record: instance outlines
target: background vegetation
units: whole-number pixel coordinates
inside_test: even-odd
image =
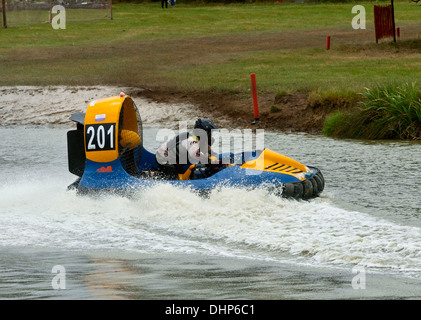
[[[327,119],[324,129],[325,135],[350,138],[378,139],[410,139],[417,140],[421,139],[421,91],[417,88],[415,83],[402,85],[398,87],[390,86],[382,86],[372,89],[366,89],[362,94],[362,99],[358,103],[358,108],[353,108],[347,111],[341,111],[334,114]]]
[[[114,3],[113,20],[83,21],[83,10],[66,12],[75,22],[68,22],[66,30],[53,30],[49,24],[16,25],[10,24],[8,29],[0,29],[0,85],[111,85],[156,88],[189,94],[196,92],[213,94],[224,93],[248,94],[250,87],[249,73],[256,73],[259,93],[290,93],[299,92],[308,94],[310,103],[321,103],[327,108],[331,103],[333,112],[338,105],[343,107],[343,116],[329,121],[331,126],[350,114],[347,110],[356,106],[359,100],[369,98],[360,94],[368,88],[372,94],[378,87],[399,88],[404,84],[411,84],[421,76],[420,60],[421,56],[421,11],[416,4],[406,0],[395,1],[397,25],[401,30],[401,37],[396,44],[387,39],[375,45],[372,2],[358,2],[367,8],[367,30],[353,30],[351,26],[353,3],[307,3],[303,4],[285,3],[241,3],[221,4],[179,1],[175,8],[161,9],[161,2],[127,3]],[[327,35],[331,35],[331,50],[325,49]],[[337,135],[338,130],[328,129],[327,133]],[[385,1],[374,4],[389,4]],[[407,137],[417,136],[410,133]],[[419,90],[416,84],[414,90]]]

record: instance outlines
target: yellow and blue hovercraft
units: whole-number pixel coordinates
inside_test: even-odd
[[[266,148],[261,151],[245,152],[229,155],[231,159],[236,159],[233,164],[221,164],[216,171],[205,171],[211,165],[192,165],[183,173],[174,178],[170,178],[159,174],[159,165],[156,160],[155,153],[151,153],[143,147],[142,124],[138,109],[130,96],[121,95],[94,101],[88,105],[86,113],[80,112],[73,114],[69,119],[77,123],[77,129],[67,132],[69,171],[78,176],[77,180],[69,186],[81,192],[100,191],[106,191],[127,192],[149,187],[164,182],[177,186],[189,188],[204,194],[220,186],[242,187],[249,188],[264,187],[283,197],[299,199],[309,199],[319,196],[324,188],[324,178],[319,169],[304,165],[294,160]],[[222,159],[226,154],[221,154],[216,158]]]

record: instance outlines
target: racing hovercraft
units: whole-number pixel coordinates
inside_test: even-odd
[[[266,148],[261,151],[235,153],[228,154],[233,164],[221,164],[217,170],[209,170],[213,166],[200,164],[192,165],[183,173],[174,178],[170,178],[160,174],[155,155],[144,148],[143,139],[142,121],[137,108],[132,98],[123,94],[119,96],[106,98],[91,102],[87,108],[86,113],[80,112],[73,114],[69,119],[77,123],[76,130],[68,131],[67,135],[69,171],[79,177],[68,188],[74,188],[81,192],[98,191],[107,191],[126,192],[155,185],[164,182],[177,186],[190,188],[205,194],[215,188],[222,186],[244,187],[248,188],[265,187],[282,197],[300,199],[309,199],[319,196],[324,188],[324,178],[319,169],[304,165],[292,159]],[[226,158],[227,154],[220,154],[217,158],[221,159]]]

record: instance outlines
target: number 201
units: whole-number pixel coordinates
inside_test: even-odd
[[[86,128],[87,151],[93,151],[98,149],[103,150],[110,150],[114,149],[114,124],[102,124],[98,125],[91,125]]]

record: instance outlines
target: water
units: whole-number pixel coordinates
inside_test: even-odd
[[[369,142],[336,140],[314,135],[265,132],[265,146],[306,164],[319,167],[325,176],[326,188],[321,197],[308,202],[287,200],[270,195],[264,190],[249,191],[232,188],[217,189],[207,198],[202,198],[191,192],[164,184],[141,191],[133,198],[116,196],[82,197],[65,189],[76,178],[67,171],[66,127],[14,125],[0,128],[0,262],[0,299],[308,299],[421,298],[421,228],[420,167],[421,144],[408,142]],[[147,148],[153,150],[159,144],[155,140],[158,125],[155,119],[145,125],[144,139]],[[53,289],[54,274],[51,270],[57,265],[65,267],[66,289]],[[137,100],[138,108],[148,119],[150,105]],[[364,288],[356,289],[355,276],[364,276]]]

